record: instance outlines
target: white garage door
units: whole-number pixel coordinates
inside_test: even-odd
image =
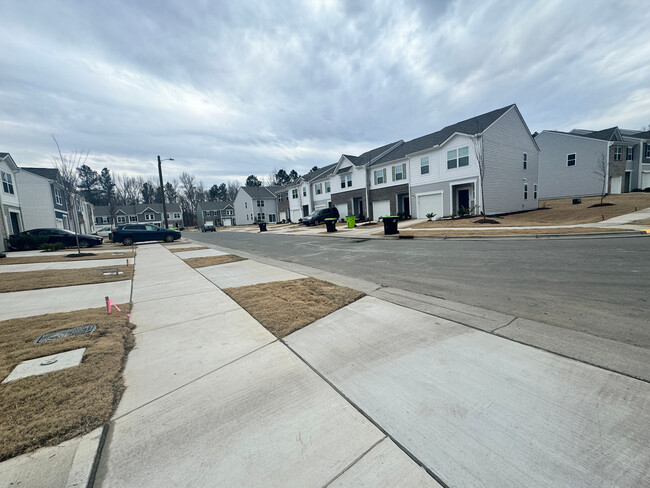
[[[297,223],[301,217],[301,214],[300,209],[292,209],[291,212],[291,219],[293,223]]]
[[[431,213],[437,214],[435,216],[436,220],[443,216],[443,211],[442,194],[432,194],[428,195],[416,195],[417,203],[417,218],[426,218],[426,214]]]
[[[286,212],[282,211],[280,212],[279,213],[279,220],[282,221],[286,221]]]
[[[642,175],[642,180],[641,189],[650,188],[650,172],[643,172]]]
[[[611,187],[611,194],[620,194],[621,192],[622,182],[622,178],[623,177],[620,176],[616,177],[612,177],[610,181]]]
[[[373,202],[373,220],[377,220],[381,217],[390,215],[390,202],[388,199],[383,201],[379,201]]]
[[[223,225],[226,226],[232,226],[232,219],[230,218],[224,218],[223,221]]]
[[[346,218],[344,217],[348,216],[348,205],[346,204],[339,204],[341,205],[336,205],[336,207],[339,212],[340,218]]]

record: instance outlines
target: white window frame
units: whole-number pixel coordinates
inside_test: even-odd
[[[303,186],[302,189],[302,193],[303,197],[306,197],[307,196],[306,187],[307,186]]]
[[[526,183],[524,183],[523,188],[523,199],[526,200],[528,199],[528,184]]]
[[[268,214],[268,219],[269,223],[275,223],[276,221],[276,215],[274,214]]]
[[[429,164],[429,160],[428,156],[426,156],[420,158],[420,169],[421,175],[428,174],[429,174],[430,170]]]
[[[650,143],[645,143],[645,158],[650,158]]]
[[[119,215],[117,216],[116,216],[118,225],[119,224],[126,224],[127,222],[126,216],[124,215]]]
[[[383,184],[387,183],[386,178],[386,168],[382,168],[384,169],[375,170],[374,173],[374,184],[377,185]]]
[[[282,202],[283,200],[283,192],[280,192],[278,195],[278,201]]]
[[[393,166],[392,167],[392,180],[393,182],[398,181],[405,180],[407,176],[406,175],[406,165],[405,163]],[[398,174],[398,167],[400,171]]]
[[[54,188],[54,191],[55,201],[57,205],[63,205],[62,200],[61,190],[57,188]]]
[[[155,213],[153,213],[147,212],[149,213],[145,213],[145,221],[154,221],[155,219]]]
[[[292,189],[292,199],[297,199],[298,197],[298,190],[296,189]]]
[[[633,155],[634,151],[632,150],[635,148],[631,147],[627,147],[626,154],[626,161],[632,161],[633,159]]]
[[[566,157],[566,165],[567,167],[571,167],[576,166],[577,158],[577,157],[576,153],[568,153]],[[573,161],[573,164],[570,164],[571,161]],[[572,160],[571,158],[572,156]]]
[[[12,179],[11,174],[3,171],[2,170],[1,175],[3,190],[6,193],[14,195],[15,193],[14,187]]]
[[[538,186],[539,185],[535,184],[533,186],[533,199],[537,200],[538,196]]]
[[[620,146],[615,146],[614,149],[614,158],[613,156],[614,161],[618,161],[622,160],[622,147]]]
[[[265,220],[265,213],[263,212],[258,212],[257,215],[257,220],[260,221],[264,222]]]
[[[527,153],[523,153],[523,169],[526,170],[527,170]]]
[[[326,181],[325,184],[325,193],[327,193],[331,192],[331,190],[330,181]]]
[[[264,200],[257,200],[257,207],[264,207]]]
[[[317,183],[315,186],[315,193],[318,195],[322,194],[322,183]]]
[[[181,218],[181,214],[179,212],[175,212],[174,214],[173,212],[173,218],[175,219],[179,219]]]
[[[340,176],[341,182],[341,188],[343,189],[347,187],[351,187],[352,185],[352,177],[351,173],[346,175],[342,175]]]

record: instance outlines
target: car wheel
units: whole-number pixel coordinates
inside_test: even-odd
[[[164,241],[169,243],[174,241],[174,236],[170,234],[169,234],[164,237]]]
[[[79,242],[79,247],[82,248],[87,248],[89,247],[89,243],[88,241],[84,239],[80,239]]]
[[[129,246],[133,244],[133,238],[131,237],[125,237],[122,242],[124,246]]]

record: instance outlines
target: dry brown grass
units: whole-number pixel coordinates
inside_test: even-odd
[[[478,229],[466,230],[432,229],[406,230],[400,231],[399,235],[404,236],[450,236],[489,235],[537,235],[560,234],[583,234],[609,232],[628,232],[624,230],[612,228],[548,228],[522,229],[476,228]],[[383,233],[375,234],[376,235],[383,235]]]
[[[69,258],[64,255],[45,255],[22,257],[13,257],[9,253],[5,259],[0,260],[0,266],[4,265],[17,264],[39,263],[56,262],[73,262],[89,260],[112,259],[116,258],[125,259],[131,259],[135,258],[135,253],[130,252],[126,252],[117,256],[107,253],[101,253],[90,256],[85,256],[73,258]]]
[[[106,267],[78,269],[56,270],[42,270],[22,272],[0,273],[0,293],[79,285],[110,282],[116,281],[129,280],[133,278],[133,266],[118,266],[118,272],[124,273],[117,275],[113,274],[107,275],[103,275],[104,271],[113,273],[115,267],[111,265],[110,270]]]
[[[202,247],[188,247],[172,248],[168,248],[169,251],[173,253],[188,251],[193,251],[198,250],[209,249],[209,248],[205,246],[200,246]]]
[[[633,223],[636,225],[646,225],[650,226],[650,219],[644,219],[642,220],[634,221]]]
[[[122,311],[107,315],[105,307],[80,311],[0,321],[0,377],[4,378],[22,361],[85,347],[85,355],[79,366],[43,375],[25,378],[0,385],[0,461],[45,446],[56,445],[63,441],[91,431],[109,421],[118,403],[124,388],[122,377],[122,370],[129,350],[133,347],[134,339],[126,315],[130,310],[130,304],[119,304]],[[34,344],[34,340],[43,333],[79,326],[86,324],[97,324],[97,330],[90,334],[66,338],[43,344]]]
[[[572,205],[572,199],[563,199],[540,201],[540,210],[507,215],[497,218],[489,217],[499,221],[500,225],[507,226],[567,225],[597,222],[650,207],[650,193],[634,193],[611,195],[605,198],[604,203],[611,203],[615,205],[591,208],[591,205],[600,203],[600,197],[583,197],[581,205]],[[483,227],[487,224],[474,223],[481,217],[439,221],[428,221],[413,225],[412,229],[423,228]]]
[[[190,258],[185,259],[184,261],[193,268],[198,268],[240,261],[241,261],[246,259],[236,255],[228,254],[227,255],[213,256]]]
[[[312,278],[301,279],[231,288],[223,290],[276,337],[281,338],[363,297],[365,293]]]

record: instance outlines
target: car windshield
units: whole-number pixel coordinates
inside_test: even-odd
[[[310,216],[313,217],[317,216],[319,214],[319,210],[316,210],[312,212]]]

